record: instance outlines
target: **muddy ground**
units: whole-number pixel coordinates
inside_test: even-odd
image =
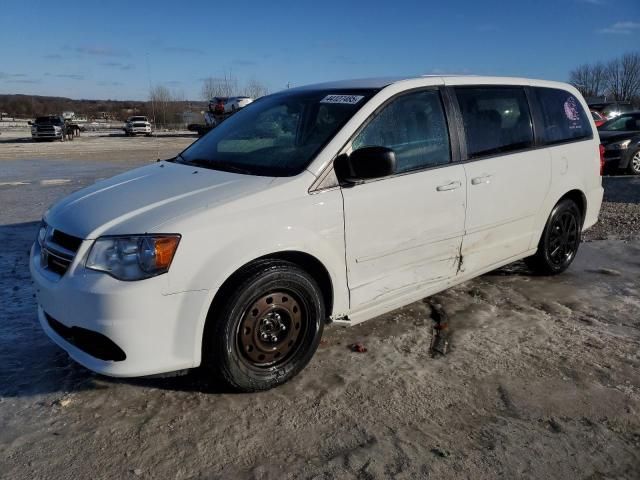
[[[75,364],[38,329],[26,255],[43,210],[57,198],[90,182],[157,159],[157,139],[91,136],[77,141],[71,146],[12,140],[2,135],[0,143],[0,257],[0,479],[99,478],[245,478],[268,479],[489,478],[640,479],[640,231],[623,217],[612,220],[606,210],[629,204],[634,213],[640,203],[640,187],[632,177],[606,178],[607,198],[602,226],[583,245],[570,271],[555,278],[531,277],[520,262],[431,297],[430,302],[442,305],[450,320],[450,352],[434,359],[428,353],[432,330],[432,308],[422,301],[352,328],[327,327],[322,345],[308,368],[293,381],[272,391],[256,394],[227,394],[198,371],[179,378],[116,380],[98,376]],[[181,136],[161,139],[165,158],[182,150],[194,137]],[[361,341],[369,351],[354,354],[346,346]]]

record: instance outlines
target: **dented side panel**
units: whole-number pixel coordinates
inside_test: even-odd
[[[531,240],[537,232],[536,218],[542,207],[551,183],[551,158],[548,149],[539,149],[530,151],[513,153],[507,155],[470,162],[465,164],[467,179],[468,205],[466,225],[466,234],[462,244],[463,272],[470,273],[492,264],[525,252],[530,249]]]
[[[382,302],[408,288],[427,283],[443,283],[457,273],[464,226],[466,202],[464,168],[460,165],[451,165],[444,167],[385,179],[343,189],[345,220],[346,257],[352,310],[366,303]],[[437,187],[460,181],[459,188],[439,192]]]

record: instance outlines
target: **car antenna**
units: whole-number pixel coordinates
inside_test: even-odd
[[[145,57],[148,77],[149,89],[149,93],[151,101],[152,109],[152,118],[153,120],[152,135],[155,139],[156,146],[157,152],[157,162],[160,162],[159,147],[156,125],[157,126],[155,110],[155,96],[153,93],[153,88],[151,78],[149,58],[149,54],[150,53],[146,52]]]

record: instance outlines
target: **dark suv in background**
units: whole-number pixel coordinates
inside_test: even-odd
[[[610,173],[620,172],[621,171],[636,175],[640,175],[640,111],[636,111],[618,116],[608,121],[598,128],[601,143],[604,147],[605,170]]]

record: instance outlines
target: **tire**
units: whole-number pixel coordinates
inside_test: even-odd
[[[573,200],[565,199],[558,202],[551,212],[540,240],[536,254],[525,259],[525,263],[534,273],[542,275],[555,275],[564,272],[572,263],[577,253],[580,243],[582,227],[582,215],[578,206]]]
[[[316,350],[321,339],[325,321],[325,307],[321,290],[313,277],[296,265],[287,261],[272,260],[258,263],[246,271],[241,280],[222,293],[228,295],[223,304],[210,316],[203,341],[205,366],[218,378],[234,390],[244,392],[267,390],[286,382],[300,372],[309,362]]]
[[[629,161],[629,164],[627,169],[629,174],[636,175],[640,175],[640,150],[638,150],[634,152]]]

